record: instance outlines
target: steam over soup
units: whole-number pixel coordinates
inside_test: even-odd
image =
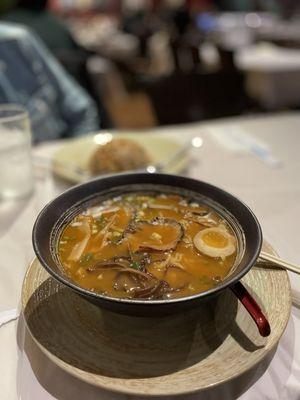
[[[58,248],[60,261],[67,275],[81,287],[112,297],[140,299],[165,299],[188,296],[210,289],[222,281],[228,274],[234,263],[236,255],[237,241],[232,230],[225,220],[213,210],[206,206],[176,195],[130,193],[116,198],[105,201],[96,206],[91,207],[75,217],[65,228],[60,237]]]

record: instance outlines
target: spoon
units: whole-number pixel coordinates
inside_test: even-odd
[[[145,169],[147,172],[152,173],[158,172],[164,170],[175,162],[187,153],[187,152],[191,147],[196,148],[197,148],[201,147],[203,143],[203,139],[201,137],[195,136],[184,144],[174,153],[168,158],[165,160],[161,162],[152,165],[148,165]]]

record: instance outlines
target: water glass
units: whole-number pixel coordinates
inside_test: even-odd
[[[2,104],[0,107],[0,200],[8,199],[23,198],[29,195],[33,189],[33,174],[31,156],[31,133],[29,116],[26,110],[21,105],[7,104]]]

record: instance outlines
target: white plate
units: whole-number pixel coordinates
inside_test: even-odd
[[[95,150],[100,145],[98,144],[101,139],[101,135],[104,135],[108,133],[102,133],[91,136],[87,136],[73,140],[64,145],[54,154],[53,163],[53,170],[55,174],[73,183],[79,183],[85,180],[81,171],[88,172],[88,164],[91,156]],[[179,149],[183,142],[164,135],[152,133],[113,133],[113,138],[124,138],[133,140],[144,147],[148,153],[151,159],[153,164],[160,162],[168,158]],[[178,173],[186,167],[188,162],[188,154],[187,154],[163,172]]]

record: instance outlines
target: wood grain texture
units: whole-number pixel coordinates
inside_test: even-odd
[[[22,299],[23,311],[26,323],[35,341],[54,363],[78,378],[97,386],[110,390],[137,395],[170,395],[187,393],[210,388],[235,378],[257,365],[277,344],[286,327],[289,318],[291,305],[291,294],[289,280],[286,272],[278,269],[253,268],[242,280],[268,317],[272,331],[268,338],[261,338],[250,316],[228,289],[218,297],[187,313],[157,318],[138,318],[115,314],[92,305],[68,288],[57,282],[34,260],[28,270],[23,284]]]

